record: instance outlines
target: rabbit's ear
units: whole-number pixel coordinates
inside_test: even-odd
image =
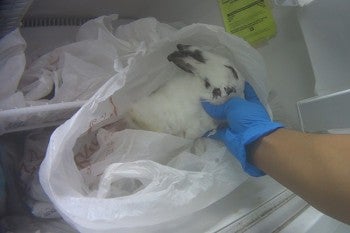
[[[193,66],[184,60],[184,56],[185,57],[180,51],[176,51],[167,56],[168,61],[172,62],[177,66],[186,72],[191,73],[193,74],[194,68]]]
[[[179,58],[183,59],[188,58],[196,60],[196,61],[201,63],[205,63],[206,59],[204,58],[203,53],[199,48],[189,45],[177,44],[177,49],[179,50],[174,52],[168,56],[168,60],[174,62],[173,60]]]
[[[196,63],[201,63],[205,64],[206,60],[203,55],[203,52],[197,48],[190,45],[188,45],[178,44],[177,46],[178,50],[170,54],[167,58],[170,62],[172,62],[180,68],[189,73],[194,73],[194,71],[195,67],[192,65]]]

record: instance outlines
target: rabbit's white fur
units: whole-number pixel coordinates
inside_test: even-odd
[[[240,73],[228,59],[222,57],[203,50],[193,46],[183,45],[178,45],[178,50],[168,56],[168,60],[173,62],[186,72],[172,79],[149,96],[143,98],[134,104],[128,113],[128,121],[132,128],[136,128],[166,133],[192,139],[200,137],[207,131],[217,127],[217,123],[204,111],[200,103],[201,100],[209,101],[213,103],[221,103],[233,96],[243,96],[244,83],[244,79]]]

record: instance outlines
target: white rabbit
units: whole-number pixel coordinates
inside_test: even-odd
[[[218,123],[213,120],[202,108],[200,101],[209,101],[213,103],[221,103],[233,96],[238,96],[243,97],[244,84],[245,80],[240,73],[228,59],[211,53],[194,46],[177,44],[178,51],[172,53],[168,56],[168,60],[173,63],[186,72],[174,78],[158,89],[150,95],[141,99],[133,105],[128,113],[127,120],[132,128],[161,132],[192,139],[200,137],[206,132],[217,127]]]

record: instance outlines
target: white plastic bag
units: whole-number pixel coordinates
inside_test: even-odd
[[[23,157],[20,163],[20,175],[21,183],[23,190],[25,194],[23,198],[30,209],[32,214],[38,217],[43,218],[59,218],[60,216],[57,212],[42,188],[39,181],[39,168],[41,163],[44,158],[48,143],[53,129],[40,129],[32,132],[26,136],[24,147]]]
[[[18,29],[17,29],[7,35],[0,40],[0,80],[1,84],[0,89],[0,108],[6,108],[8,105],[2,104],[2,100],[7,99],[17,91],[17,86],[21,78],[26,64],[24,52],[26,44]],[[21,101],[18,102],[21,104]]]
[[[56,49],[50,53],[41,57],[28,69],[24,72],[22,80],[18,88],[24,92],[26,100],[32,101],[37,100],[47,95],[50,91],[50,89],[55,88],[55,96],[48,102],[53,103],[64,101],[70,101],[87,99],[92,96],[95,92],[100,87],[115,73],[114,68],[114,60],[118,54],[114,47],[102,41],[83,41],[61,47]],[[35,87],[29,88],[27,86],[33,86],[33,83],[38,83]],[[45,83],[40,80],[47,80]]]
[[[137,24],[130,23],[128,27],[116,27],[121,23],[117,15],[112,15],[108,16],[104,16],[89,21],[78,30],[77,37],[77,42],[57,48],[37,60],[25,71],[18,88],[24,93],[25,100],[30,101],[35,101],[47,96],[54,88],[54,96],[48,103],[56,103],[88,99],[112,76],[120,69],[124,68],[127,64],[128,59],[133,56],[138,52],[146,50],[147,46],[172,33],[175,29],[167,25],[158,23],[155,19],[151,18],[144,19]]]
[[[240,166],[221,143],[207,139],[194,141],[160,133],[133,130],[113,131],[100,128],[112,122],[122,128],[120,119],[133,102],[155,90],[172,77],[177,70],[165,58],[173,51],[177,43],[190,44],[207,48],[233,61],[247,80],[252,84],[263,103],[267,107],[267,94],[265,86],[266,72],[261,56],[246,42],[225,32],[221,27],[199,24],[194,24],[173,32],[166,36],[153,35],[155,39],[141,50],[135,51],[134,55],[129,57],[128,65],[113,77],[69,120],[58,128],[52,135],[45,159],[40,168],[40,181],[45,191],[64,219],[81,232],[131,232],[142,229],[151,232],[164,226],[177,219],[191,214],[206,207],[225,196],[243,182],[248,177],[241,170]],[[144,31],[140,26],[150,19],[146,19],[133,22],[128,30],[135,29],[140,36],[134,44],[147,44],[140,39],[154,32]],[[123,44],[128,42],[118,38]]]

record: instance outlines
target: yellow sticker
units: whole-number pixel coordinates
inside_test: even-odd
[[[267,0],[218,0],[223,18],[224,24],[226,31],[233,34],[243,38],[247,41],[252,44],[256,44],[263,41],[272,38],[276,33],[276,25],[274,21],[270,7],[268,4]]]

